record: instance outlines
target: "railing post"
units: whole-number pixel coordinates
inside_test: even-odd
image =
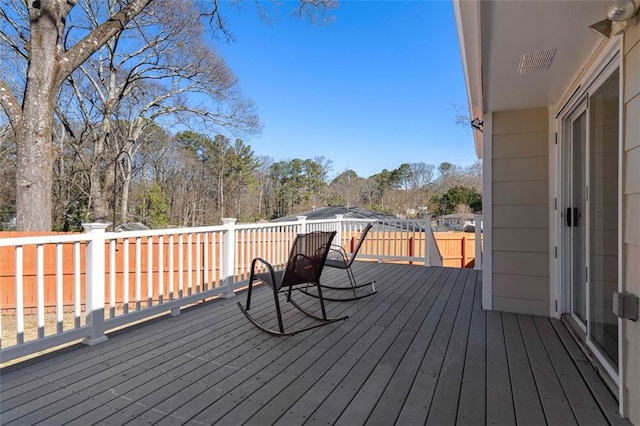
[[[103,223],[87,223],[82,225],[86,233],[90,234],[86,249],[86,322],[90,329],[90,336],[83,339],[83,343],[87,345],[92,346],[107,340],[104,324],[105,312],[105,230],[111,224]]]
[[[298,226],[298,233],[300,234],[304,234],[307,232],[306,228],[306,220],[307,216],[296,216],[299,222],[300,222]]]
[[[336,244],[342,246],[342,228],[343,222],[342,222],[344,215],[342,214],[336,214],[337,223],[336,230],[336,236],[334,237],[333,244]]]
[[[235,224],[237,220],[236,218],[222,218],[224,228],[226,228],[223,232],[223,261],[221,267],[221,282],[223,286],[226,286],[226,291],[220,296],[224,298],[230,298],[235,296],[233,289],[233,283],[235,267],[236,240],[235,235]]]
[[[482,215],[477,214],[475,217],[475,251],[474,270],[482,270]]]
[[[431,263],[431,251],[434,249],[431,245],[431,215],[426,215],[425,218],[424,232],[425,242],[425,253],[424,266],[428,267],[432,266]]]

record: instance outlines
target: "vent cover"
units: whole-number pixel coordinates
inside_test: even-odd
[[[518,74],[522,75],[532,73],[532,72],[545,70],[549,68],[555,55],[557,48],[550,49],[526,53],[522,55],[520,61],[518,69]]]

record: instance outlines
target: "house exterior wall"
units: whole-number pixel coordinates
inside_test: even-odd
[[[548,108],[531,109],[493,113],[491,165],[492,169],[492,297],[492,309],[496,310],[549,316],[549,196]]]
[[[625,290],[640,297],[640,103],[640,25],[637,25],[626,33],[623,44],[624,62],[624,82],[623,99],[625,116],[624,125],[623,179],[623,247],[624,257],[623,262]],[[633,424],[640,425],[640,347],[640,321],[633,322],[624,319],[622,348],[624,356],[624,399],[625,414]]]

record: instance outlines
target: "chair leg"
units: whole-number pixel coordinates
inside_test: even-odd
[[[250,304],[252,292],[253,282],[254,278],[253,271],[250,276],[247,293],[246,308],[247,311],[250,310]]]
[[[347,268],[347,273],[351,286],[354,296],[355,297],[357,297],[356,289],[356,285],[355,278],[353,275],[353,273],[350,267]]]
[[[277,319],[278,321],[278,325],[280,333],[284,334],[284,327],[283,323],[281,310],[278,297],[278,292],[274,285],[273,289],[274,303],[275,303]]]
[[[324,300],[322,296],[322,292],[320,283],[319,280],[316,284],[316,286],[318,293],[320,303],[321,307],[322,316],[324,320],[327,320],[326,310],[325,307]]]

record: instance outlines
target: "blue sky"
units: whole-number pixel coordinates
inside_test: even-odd
[[[275,161],[323,156],[333,161],[332,177],[348,169],[352,169],[364,178],[386,169],[392,170],[404,163],[422,162],[437,165],[445,161],[466,167],[476,161],[471,131],[456,124],[456,106],[467,111],[467,101],[451,1],[369,1],[343,0],[334,12],[335,21],[327,25],[315,25],[288,16],[292,3],[285,1],[276,12],[271,11],[272,25],[261,21],[251,1],[242,2],[242,10],[230,8],[224,12],[236,42],[216,45],[218,50],[239,78],[244,94],[255,101],[263,127],[261,135],[244,138],[257,155],[270,155]]]

